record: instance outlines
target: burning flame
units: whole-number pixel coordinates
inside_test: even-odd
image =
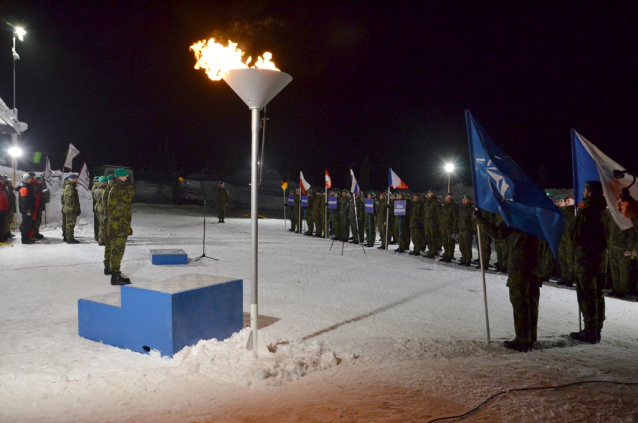
[[[241,58],[245,55],[242,50],[237,48],[238,44],[228,40],[228,47],[218,43],[212,38],[207,41],[205,40],[196,43],[189,47],[193,50],[197,61],[194,69],[204,69],[210,79],[216,81],[221,80],[226,72],[236,69],[243,69],[251,67],[252,56],[244,62]],[[279,71],[271,60],[273,55],[269,52],[265,52],[256,62],[252,64],[255,68]]]

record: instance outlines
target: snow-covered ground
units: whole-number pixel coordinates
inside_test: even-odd
[[[263,328],[260,332],[277,351],[261,357],[242,348],[243,332],[226,341],[208,340],[184,349],[172,359],[136,353],[93,342],[78,336],[77,299],[118,290],[103,273],[103,249],[93,241],[93,227],[86,222],[75,230],[81,245],[63,244],[60,229],[47,228],[42,232],[48,239],[35,245],[0,246],[0,422],[196,421],[200,422],[347,421],[421,422],[468,411],[494,393],[515,388],[546,386],[590,380],[638,382],[638,304],[607,298],[607,318],[600,345],[570,345],[565,336],[578,328],[575,291],[547,286],[541,289],[538,349],[526,355],[503,349],[502,340],[513,338],[512,314],[505,275],[487,274],[492,344],[487,346],[481,277],[480,272],[397,253],[346,244],[342,255],[341,244],[303,236],[286,231],[282,220],[260,220],[259,293]],[[192,259],[202,253],[202,207],[134,205],[133,229],[121,269],[134,283],[196,272],[244,279],[244,313],[250,310],[250,220],[226,218],[226,224],[208,224],[206,253],[220,261],[204,260],[180,266],[152,266],[149,255],[150,248],[183,248]],[[514,392],[497,398],[473,415],[471,421],[638,421],[638,386],[589,384],[553,390]]]

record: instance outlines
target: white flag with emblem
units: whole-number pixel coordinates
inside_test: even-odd
[[[72,162],[75,157],[80,154],[80,151],[71,143],[69,143],[69,147],[66,158],[64,166],[64,168],[68,168],[68,169],[72,170]]]
[[[89,173],[88,168],[86,165],[85,161],[80,172],[78,176],[78,185],[79,185],[83,187],[87,190],[89,190],[90,184],[90,177]]]

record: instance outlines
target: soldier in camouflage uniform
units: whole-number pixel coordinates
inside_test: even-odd
[[[391,193],[389,200],[389,206],[390,210],[388,216],[388,221],[386,226],[388,231],[389,231],[388,236],[388,245],[393,245],[397,244],[398,240],[398,234],[396,230],[394,211],[394,203],[397,198],[397,193]]]
[[[440,248],[439,239],[439,213],[441,205],[433,190],[429,189],[426,195],[426,201],[424,207],[424,218],[425,240],[426,246],[428,250],[426,254],[426,258],[434,258]]]
[[[413,250],[408,254],[412,255],[419,256],[423,243],[423,239],[422,235],[423,231],[423,220],[424,216],[423,207],[419,193],[414,193],[410,204],[409,219],[410,236],[413,244]]]
[[[601,216],[607,205],[603,196],[602,186],[599,181],[586,181],[584,189],[583,208],[579,209],[570,235],[574,245],[574,270],[576,278],[577,295],[585,326],[582,331],[570,333],[570,338],[579,341],[593,344],[600,342],[600,336],[605,316],[605,305],[603,293],[603,281],[600,275],[603,255],[606,245],[605,230]]]
[[[71,174],[66,177],[63,187],[63,192],[61,197],[61,201],[63,206],[62,211],[65,218],[64,237],[67,244],[76,244],[80,243],[74,236],[74,232],[77,216],[81,214],[81,210],[77,188],[77,184],[78,174]]]
[[[613,289],[612,296],[622,298],[626,296],[630,289],[630,268],[632,251],[634,250],[636,241],[636,232],[631,228],[626,230],[622,230],[613,219],[608,208],[603,213],[603,223],[605,228],[607,239],[607,252]]]
[[[376,224],[377,204],[375,200],[375,193],[371,191],[368,194],[368,200],[373,200],[373,213],[365,213],[364,228],[366,244],[369,248],[373,246],[376,239]],[[365,203],[364,206],[365,209]]]
[[[483,219],[489,222],[489,223],[494,224],[495,220],[495,214],[481,209],[482,219],[477,220],[481,233],[481,252],[483,259],[483,268],[487,270],[489,266],[492,250],[491,246],[492,240],[485,227],[483,221]],[[481,263],[477,261],[476,268],[481,268]]]
[[[350,215],[351,199],[349,196],[349,191],[345,189],[341,191],[341,196],[339,200],[340,222],[341,222],[340,229],[341,236],[340,240],[343,242],[348,242],[350,231]]]
[[[215,188],[216,196],[216,203],[218,214],[218,223],[224,223],[226,209],[229,198],[229,191],[225,188],[225,184],[222,180]]]
[[[93,203],[94,223],[94,236],[95,240],[99,242],[99,217],[97,211],[96,212],[97,207],[97,203],[96,199],[95,192],[99,185],[99,176],[95,176],[93,182],[91,189],[91,195]]]
[[[364,224],[366,216],[365,209],[365,205],[363,197],[363,193],[360,191],[358,195],[355,198],[357,223],[358,237],[359,242],[363,244],[365,237],[365,224]]]
[[[332,221],[332,229],[334,237],[332,238],[335,240],[341,240],[341,216],[340,211],[341,203],[340,199],[341,191],[337,190],[334,193],[336,197],[337,209],[330,209],[330,214]]]
[[[461,255],[460,264],[468,267],[471,265],[472,257],[472,242],[475,224],[472,218],[473,212],[473,205],[471,197],[465,194],[462,198],[462,203],[459,209],[459,248]]]
[[[300,198],[301,192],[299,188],[296,188],[294,196],[294,204],[292,209],[293,223],[292,231],[297,233],[301,233],[300,214]]]
[[[452,193],[447,193],[444,203],[440,211],[439,220],[440,235],[444,249],[444,253],[440,261],[450,263],[454,257],[455,243],[453,236],[454,234],[458,233],[458,204],[454,201]]]
[[[505,240],[499,239],[495,239],[495,246],[497,257],[497,261],[494,266],[496,270],[506,274],[508,270],[507,267],[509,260],[509,244]],[[504,220],[500,214],[494,214],[494,224],[497,226],[501,226],[505,227],[507,226]]]
[[[410,216],[410,207],[409,194],[407,193],[399,192],[396,201],[406,201],[405,214],[404,216],[395,216],[395,232],[397,233],[398,247],[394,252],[402,253],[409,250],[410,242],[409,222]]]
[[[104,274],[111,274],[111,285],[126,285],[131,283],[129,278],[121,276],[120,266],[124,254],[128,235],[132,235],[131,220],[131,203],[135,193],[135,189],[128,180],[130,172],[126,169],[118,169],[114,172],[115,178],[107,196],[107,211],[108,219],[106,223],[106,228],[105,267]]]
[[[316,232],[315,236],[320,238],[324,237],[324,230],[326,214],[326,206],[324,193],[318,191],[316,194],[316,200],[315,198],[314,208],[316,219]]]
[[[95,187],[93,191],[93,195],[95,207],[95,213],[97,217],[98,225],[98,245],[105,246],[104,216],[103,199],[104,191],[105,191],[108,179],[104,176],[101,176],[95,184]]]
[[[558,284],[570,287],[572,287],[574,283],[574,250],[571,238],[571,232],[575,220],[574,205],[574,200],[572,195],[565,198],[565,205],[559,208],[561,211],[566,223],[559,247],[559,254],[560,272],[561,280],[558,281]]]
[[[314,232],[315,228],[315,224],[316,220],[314,207],[315,199],[316,198],[312,189],[307,190],[308,206],[303,212],[305,215],[308,228],[304,235],[308,236],[312,236]]]
[[[537,329],[540,288],[542,284],[542,275],[540,270],[543,251],[538,238],[534,236],[506,226],[498,226],[483,218],[478,210],[475,214],[490,236],[495,239],[504,239],[509,243],[508,270],[507,285],[509,289],[510,299],[513,309],[514,323],[516,335],[515,340],[503,342],[506,348],[522,352],[530,352],[537,339]]]
[[[387,225],[388,209],[387,194],[384,190],[379,193],[379,200],[377,206],[377,213],[376,218],[378,230],[381,238],[381,246],[377,247],[377,249],[386,249]]]

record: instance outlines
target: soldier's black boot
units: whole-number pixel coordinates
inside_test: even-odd
[[[131,283],[130,279],[122,277],[120,272],[112,272],[111,277],[111,285],[117,285],[121,286],[130,284]]]
[[[595,344],[599,342],[599,338],[597,330],[590,328],[586,328],[579,332],[574,332],[569,335],[570,339],[582,342],[591,344]]]
[[[104,270],[104,275],[112,275],[112,271],[108,268],[105,267]]]
[[[78,244],[81,242],[77,240],[73,238],[74,239],[67,239],[65,242],[68,244]]]
[[[532,351],[533,347],[533,343],[524,343],[517,339],[515,339],[511,341],[504,341],[503,346],[504,344],[504,347],[509,349],[521,352],[528,352]]]

